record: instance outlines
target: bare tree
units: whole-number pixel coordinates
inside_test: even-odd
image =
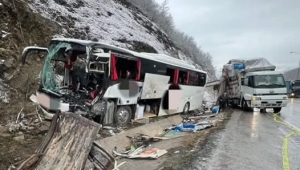
[[[165,32],[166,32],[175,45],[187,56],[188,56],[203,69],[208,72],[212,79],[216,79],[216,70],[213,65],[212,56],[208,53],[204,53],[201,48],[195,41],[194,38],[180,31],[175,28],[172,16],[169,11],[169,5],[168,0],[166,0],[160,5],[154,0],[126,0],[131,3],[141,10],[149,19],[155,23]]]

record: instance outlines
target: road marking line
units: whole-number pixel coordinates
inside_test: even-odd
[[[291,136],[298,133],[298,130],[294,127],[281,120],[278,120],[278,115],[276,114],[274,114],[274,121],[287,127],[292,130],[292,132],[288,134],[285,135],[283,140],[282,149],[283,165],[283,169],[286,170],[290,170],[289,160],[288,155],[288,141]]]

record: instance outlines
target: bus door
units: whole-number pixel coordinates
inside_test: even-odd
[[[164,94],[168,88],[168,84],[170,77],[168,76],[159,75],[155,74],[146,73],[142,89],[141,94],[141,99],[155,99],[162,98]]]

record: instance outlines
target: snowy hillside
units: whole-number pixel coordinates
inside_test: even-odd
[[[38,12],[45,17],[57,21],[62,27],[62,34],[57,36],[77,36],[77,38],[88,39],[96,39],[118,46],[128,48],[132,48],[131,42],[138,41],[148,44],[160,53],[164,53],[168,50],[171,50],[163,43],[169,41],[167,36],[159,30],[157,26],[150,21],[135,9],[126,7],[121,3],[109,0],[91,0],[87,1],[73,0],[49,0],[43,3],[39,0],[32,0],[30,6],[35,12]],[[161,37],[157,36],[158,31],[161,35]]]
[[[62,33],[55,37],[69,36],[84,39],[96,39],[103,42],[112,44],[117,46],[131,49],[135,49],[135,44],[140,43],[147,44],[155,49],[147,52],[154,52],[166,54],[183,60],[190,64],[194,64],[198,69],[202,68],[198,65],[188,57],[187,57],[175,47],[166,34],[162,31],[136,8],[122,1],[100,0],[90,0],[86,1],[76,0],[75,2],[72,0],[49,0],[45,2],[41,0],[31,0],[29,5],[32,10],[51,20],[58,22],[62,27]]]
[[[284,73],[284,77],[286,81],[290,81],[299,80],[300,78],[300,68],[294,68],[296,69],[292,69]]]

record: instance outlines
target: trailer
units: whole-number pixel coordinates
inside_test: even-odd
[[[287,106],[287,92],[286,83],[283,76],[282,72],[275,71],[276,66],[272,65],[269,61],[264,58],[257,58],[259,59],[245,60],[231,60],[223,66],[222,76],[220,81],[219,96],[227,92],[230,102],[233,106],[237,106],[241,107],[245,111],[249,111],[254,109],[252,108],[257,108],[263,111],[267,108],[273,108],[274,112],[277,113],[281,111],[281,108]]]

